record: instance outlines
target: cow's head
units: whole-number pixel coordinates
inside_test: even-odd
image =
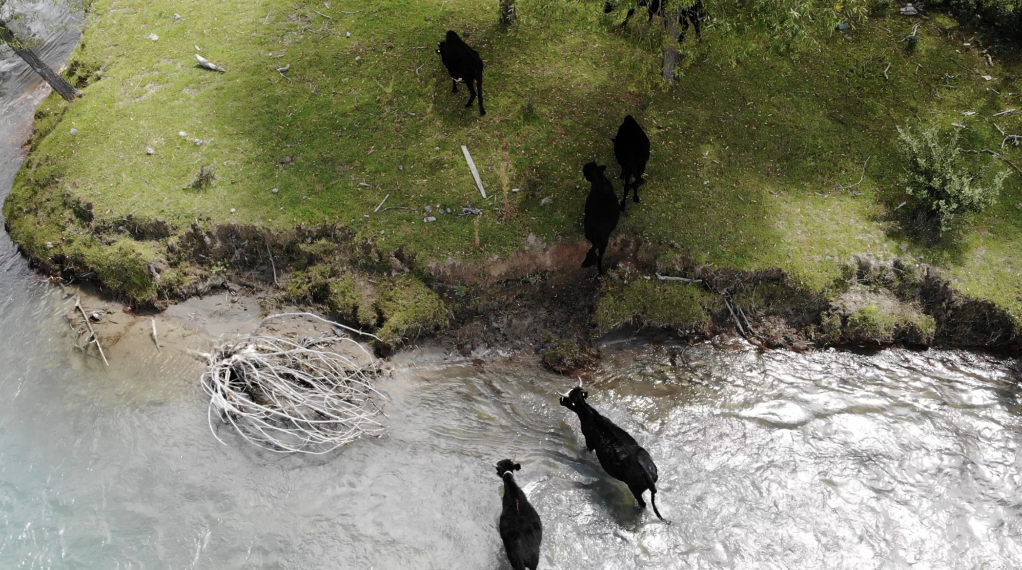
[[[515,463],[509,459],[504,459],[499,461],[496,465],[496,469],[498,476],[503,477],[504,473],[515,471],[521,469],[521,464]]]
[[[590,182],[594,182],[603,176],[603,172],[607,169],[605,165],[599,165],[595,162],[591,162],[584,165],[583,172],[585,179]]]
[[[436,52],[438,54],[442,54],[445,47],[446,41],[442,41],[437,43],[438,46]]]
[[[568,392],[560,396],[559,401],[560,405],[574,411],[583,403],[584,403],[588,396],[588,392],[583,389],[581,378],[579,378],[578,386],[574,387]]]

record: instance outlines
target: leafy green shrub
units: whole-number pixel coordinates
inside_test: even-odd
[[[963,150],[958,146],[959,136],[956,130],[946,137],[935,127],[928,128],[917,134],[908,129],[898,128],[899,149],[907,163],[907,173],[904,181],[906,192],[918,201],[920,221],[937,225],[941,234],[951,229],[958,218],[963,215],[982,212],[985,207],[995,202],[1008,172],[1000,170],[989,185],[978,184],[980,176],[968,170],[962,156]]]
[[[1016,40],[1022,40],[1022,0],[937,0],[931,3],[933,7],[947,10],[956,18],[965,23],[991,27],[997,34]]]

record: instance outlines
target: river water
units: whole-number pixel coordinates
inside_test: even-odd
[[[627,341],[605,344],[603,364],[587,381],[591,402],[648,447],[660,470],[658,504],[671,526],[636,508],[626,487],[608,478],[584,445],[575,416],[557,404],[556,394],[572,382],[539,369],[530,358],[449,359],[435,350],[400,355],[378,387],[388,395],[386,436],[355,443],[327,457],[282,456],[255,449],[222,430],[223,446],[210,434],[195,362],[186,357],[138,353],[135,366],[105,368],[73,350],[65,315],[70,301],[62,291],[31,273],[4,232],[0,237],[0,459],[0,568],[119,569],[146,568],[370,568],[507,569],[496,529],[501,483],[491,465],[508,456],[524,465],[518,477],[544,521],[542,568],[575,569],[658,568],[1016,568],[1022,566],[1022,465],[1017,454],[1022,425],[1019,379],[1014,362],[965,352],[889,350],[878,354],[758,352],[746,346],[681,345]],[[32,106],[43,93],[8,76],[0,123],[0,196],[8,191]],[[58,61],[74,42],[72,37],[53,53]]]

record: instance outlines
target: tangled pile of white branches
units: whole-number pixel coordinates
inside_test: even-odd
[[[210,397],[208,420],[214,435],[222,443],[214,426],[214,417],[232,425],[245,440],[276,452],[324,454],[364,436],[381,434],[384,426],[374,418],[383,412],[376,401],[384,397],[371,385],[379,372],[376,360],[364,347],[341,330],[366,334],[308,313],[288,313],[268,317],[262,321],[283,317],[310,317],[332,325],[335,333],[320,338],[293,340],[257,334],[222,342],[208,356],[208,368],[201,378],[202,387]],[[363,363],[330,348],[339,344],[356,348],[368,357]]]

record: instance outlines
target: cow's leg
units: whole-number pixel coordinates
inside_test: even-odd
[[[640,508],[645,508],[646,504],[642,496],[643,492],[647,489],[635,486],[629,485],[629,489],[630,489],[638,504]]]
[[[693,6],[691,16],[691,21],[697,35],[697,39],[701,41],[700,25],[700,21],[702,17],[701,7],[697,2],[697,5]]]
[[[684,9],[681,13],[679,17],[679,24],[681,24],[681,29],[677,40],[679,43],[684,41],[686,33],[689,27],[689,9]]]
[[[623,183],[624,191],[620,206],[620,211],[625,211],[626,207],[626,201],[629,189],[629,180],[631,177],[631,173],[628,169],[622,168],[622,172],[621,176]]]
[[[627,25],[628,21],[635,11],[635,8],[632,8],[627,12],[625,20],[620,24],[620,27],[624,27]]]
[[[465,106],[466,108],[471,107],[473,103],[477,96],[476,90],[474,86],[474,81],[470,80],[466,82],[466,84],[470,93],[470,98]]]

